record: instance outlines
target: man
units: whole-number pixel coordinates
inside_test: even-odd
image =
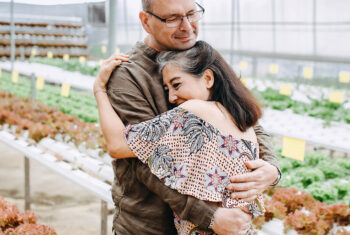
[[[155,59],[159,52],[169,50],[182,50],[190,48],[195,44],[198,32],[198,21],[205,10],[193,0],[142,0],[143,10],[139,15],[143,27],[148,34],[143,43],[137,43],[135,47],[130,53],[130,59],[115,70],[107,86],[108,94],[113,107],[125,124],[134,124],[150,119],[168,110],[167,97],[163,90],[161,74],[159,74]],[[172,210],[183,219],[189,220],[203,229],[211,228],[218,234],[246,234],[251,216],[236,208],[231,209],[221,208],[196,199],[192,197],[180,194],[163,185],[150,171],[148,167],[144,165],[138,160],[134,159],[113,160],[115,176],[112,193],[116,208],[113,226],[114,231],[119,235],[135,234],[150,235],[160,235],[177,234],[173,222]],[[259,126],[255,128],[260,145],[261,157],[268,162],[261,160],[251,161],[247,166],[255,172],[231,178],[231,183],[227,188],[236,192],[230,196],[250,200],[254,199],[256,194],[261,192],[279,178],[280,172],[275,158],[270,147],[268,137]]]

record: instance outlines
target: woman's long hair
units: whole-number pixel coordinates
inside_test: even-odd
[[[221,103],[229,112],[232,116],[238,128],[243,132],[247,130],[250,127],[254,126],[262,115],[261,107],[257,101],[247,88],[243,85],[230,66],[217,51],[204,41],[199,41],[191,48],[184,51],[170,51],[161,53],[158,58],[157,61],[160,67],[160,72],[162,72],[165,66],[170,63],[179,65],[183,71],[198,77],[202,77],[206,69],[212,69],[214,76],[214,86],[211,88],[209,101],[216,101]]]

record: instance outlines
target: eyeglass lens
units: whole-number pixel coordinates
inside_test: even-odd
[[[203,11],[198,11],[191,14],[184,16],[180,16],[176,17],[173,19],[167,19],[166,23],[168,27],[175,27],[179,26],[182,22],[184,17],[186,17],[187,18],[189,22],[194,22],[199,21],[203,13]]]

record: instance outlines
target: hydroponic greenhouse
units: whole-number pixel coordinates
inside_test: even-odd
[[[350,235],[350,1],[344,0],[136,0],[0,0],[0,234],[59,235],[135,235],[253,234],[264,235]]]

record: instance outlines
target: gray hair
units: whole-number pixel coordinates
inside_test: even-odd
[[[212,47],[208,44],[202,41],[198,41],[192,48],[182,51],[171,51],[161,52],[157,58],[157,62],[159,66],[159,72],[162,73],[166,65],[170,64],[179,66],[183,72],[186,72],[198,77],[201,77],[206,69],[210,67],[216,58],[215,52]]]
[[[142,0],[142,7],[144,11],[151,11],[151,8],[152,0]]]

